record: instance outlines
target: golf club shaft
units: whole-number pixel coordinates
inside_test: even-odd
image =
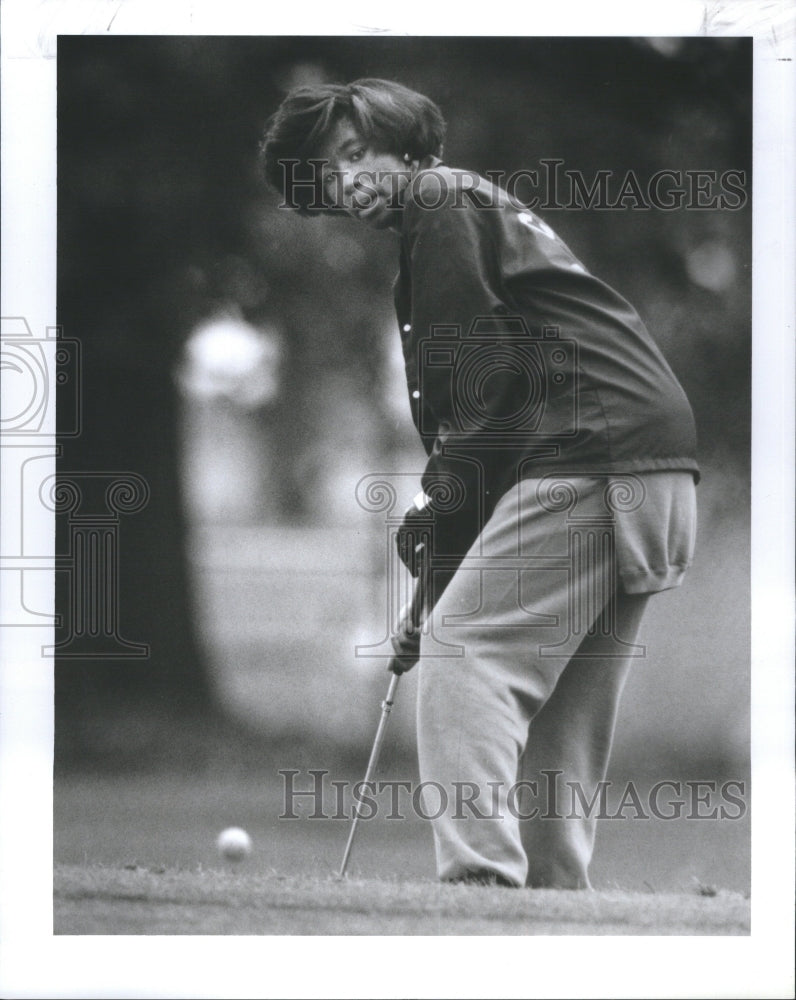
[[[361,787],[366,789],[372,780],[379,758],[389,716],[395,697],[402,670],[396,670],[396,657],[392,657],[390,664],[391,678],[386,696],[381,706],[381,715],[366,771]],[[425,564],[421,562],[421,566],[415,586],[410,613],[410,620],[415,628],[421,627],[426,595],[427,582]],[[360,816],[358,805],[355,809],[351,827],[339,873],[339,878],[345,876]]]
[[[371,781],[379,758],[389,716],[394,700],[400,677],[400,673],[392,673],[387,695],[382,703],[382,712],[366,772],[361,788],[367,788]],[[345,875],[360,815],[358,806],[354,812],[352,824],[339,873],[341,878]]]

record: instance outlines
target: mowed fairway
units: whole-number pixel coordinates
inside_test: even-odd
[[[309,819],[312,803],[296,807],[303,819],[282,819],[283,799],[279,781],[265,773],[261,781],[230,776],[184,778],[171,776],[78,776],[56,779],[54,808],[55,826],[54,930],[56,934],[404,935],[545,934],[737,935],[749,933],[749,902],[746,887],[748,828],[739,823],[608,823],[599,831],[593,876],[597,892],[568,892],[439,885],[434,878],[434,854],[429,824],[413,816],[397,822],[382,818],[361,824],[346,881],[335,879],[350,825],[346,819]],[[238,865],[222,861],[214,848],[218,831],[231,824],[245,827],[253,838],[253,853]]]
[[[214,870],[178,871],[59,865],[55,872],[55,934],[135,934],[470,935],[578,934],[583,935],[733,935],[749,933],[748,902],[738,893],[720,893],[713,897],[681,894],[640,894],[624,892],[574,892],[449,886],[430,881],[399,881],[300,877]]]

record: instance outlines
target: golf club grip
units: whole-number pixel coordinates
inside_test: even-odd
[[[428,590],[428,574],[425,556],[425,547],[418,552],[418,559],[419,569],[410,606],[409,618],[414,629],[418,629],[422,626],[424,609]],[[393,673],[399,675],[411,668],[417,661],[406,666],[401,665],[407,663],[408,657],[395,655],[389,660],[388,670]]]

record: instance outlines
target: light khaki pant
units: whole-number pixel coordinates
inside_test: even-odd
[[[418,697],[418,749],[425,815],[432,819],[439,879],[453,879],[475,871],[495,872],[517,886],[590,888],[588,870],[595,840],[595,810],[579,809],[573,818],[552,818],[569,815],[572,782],[589,801],[606,774],[621,693],[633,658],[645,655],[636,638],[649,593],[627,594],[619,583],[613,519],[605,499],[605,481],[580,477],[569,481],[577,494],[577,505],[556,512],[538,501],[537,481],[526,481],[505,496],[438,602],[422,640]],[[550,784],[566,791],[566,801],[549,802]],[[689,560],[694,537],[685,541]]]

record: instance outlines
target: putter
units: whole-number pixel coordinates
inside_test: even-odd
[[[366,787],[370,784],[377,765],[384,739],[387,723],[394,701],[401,674],[413,666],[416,660],[410,662],[408,658],[395,655],[390,659],[388,669],[392,674],[386,696],[381,705],[381,715],[362,786]],[[410,607],[409,618],[414,630],[422,626],[427,590],[427,561],[424,557],[425,548],[422,544],[417,546],[418,574]],[[342,880],[345,876],[360,816],[359,809],[356,806],[347,843],[338,875]]]

